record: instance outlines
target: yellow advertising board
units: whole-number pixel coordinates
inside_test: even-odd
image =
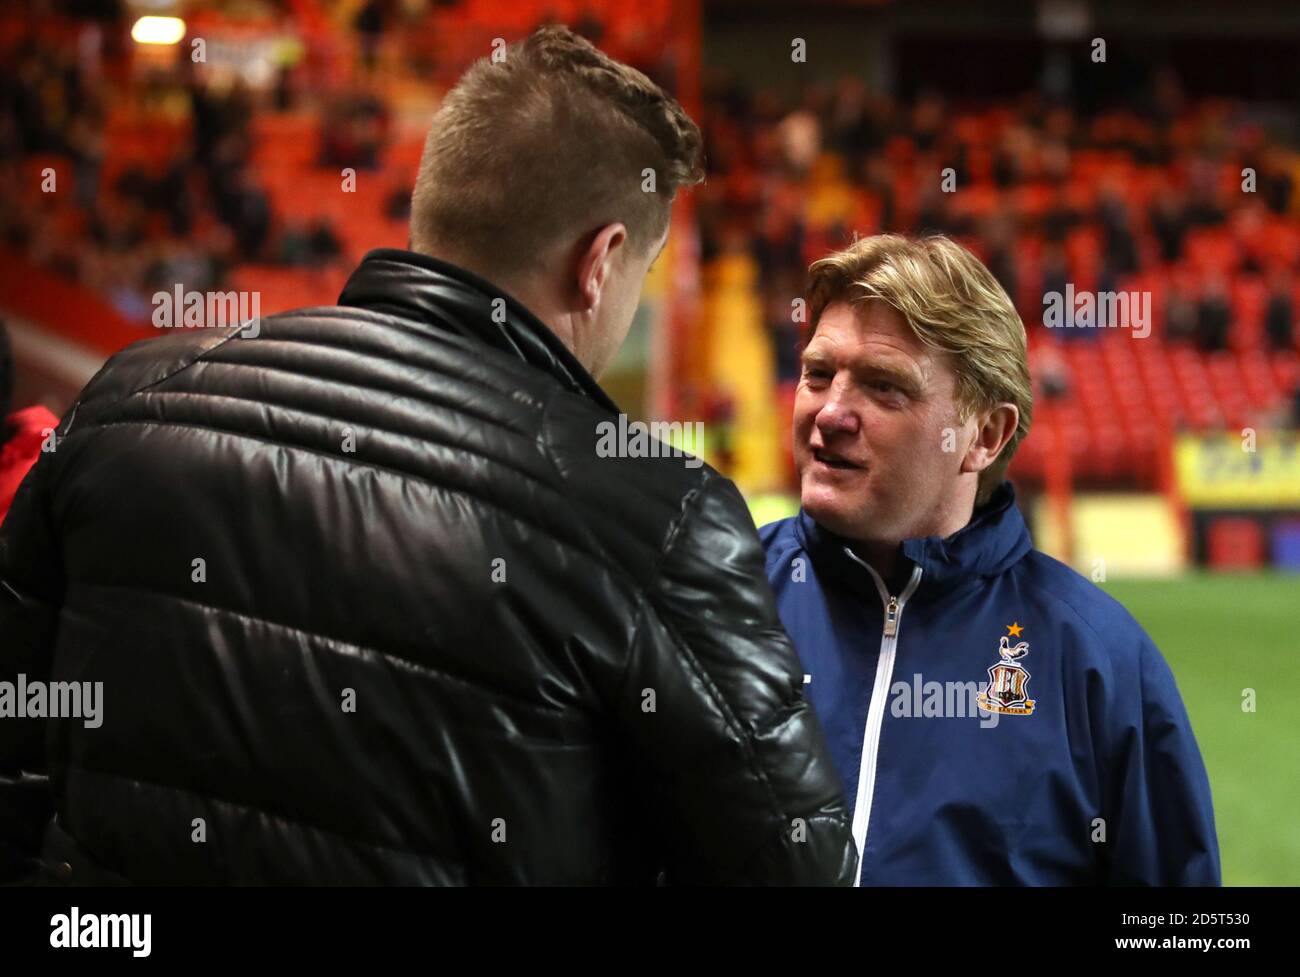
[[[1197,508],[1250,509],[1300,509],[1300,431],[1254,431],[1247,429],[1244,433],[1184,434],[1177,438],[1174,449],[1177,483],[1186,505]]]

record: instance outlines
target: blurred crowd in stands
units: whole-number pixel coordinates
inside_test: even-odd
[[[1294,351],[1300,338],[1299,158],[1274,123],[1238,103],[1185,99],[1176,76],[1163,70],[1127,104],[1087,115],[1068,102],[1032,93],[994,105],[957,104],[931,92],[900,99],[873,92],[858,78],[808,85],[795,98],[748,87],[706,68],[699,116],[706,138],[708,181],[693,192],[703,263],[738,254],[748,259],[774,345],[779,380],[788,386],[796,376],[801,325],[790,314],[810,261],[858,236],[886,231],[950,233],[974,249],[1008,290],[1030,330],[1040,392],[1065,397],[1073,380],[1070,361],[1044,342],[1043,297],[1049,292],[1142,290],[1151,294],[1156,342],[1211,353],[1228,350]],[[104,32],[84,31],[63,40],[20,38],[0,53],[10,66],[0,81],[0,242],[107,295],[128,318],[147,319],[151,294],[182,282],[195,291],[223,287],[240,266],[343,269],[366,247],[404,242],[374,239],[405,217],[417,145],[397,170],[387,164],[395,109],[391,88],[373,82],[373,67],[392,12],[383,4],[363,4],[351,25],[360,74],[330,89],[301,84],[291,65],[281,65],[273,84],[256,91],[239,82],[216,84],[180,44],[174,64],[141,77],[112,78]],[[362,209],[284,207],[286,198],[308,193],[300,172],[269,173],[255,164],[257,120],[312,115],[311,166],[326,180],[347,166],[387,181],[382,200]],[[169,104],[171,122],[147,123],[128,165],[114,167],[112,110]],[[665,82],[669,63],[639,33],[623,31],[643,44],[616,52]],[[58,173],[58,202],[27,191],[47,164]],[[1065,328],[1052,338],[1087,343],[1105,330]],[[582,29],[601,43],[603,27],[593,21]],[[1266,384],[1250,404],[1274,396]]]
[[[797,324],[791,323],[790,298],[799,294],[807,262],[859,235],[889,231],[952,234],[979,253],[1016,302],[1032,334],[1042,329],[1043,297],[1048,292],[1149,289],[1156,294],[1155,330],[1166,339],[1211,351],[1228,349],[1233,326],[1243,315],[1260,313],[1260,341],[1274,349],[1293,349],[1297,341],[1297,157],[1240,108],[1223,102],[1186,102],[1173,75],[1160,74],[1149,98],[1086,118],[1067,104],[1028,94],[1014,103],[977,109],[954,107],[932,93],[902,102],[872,93],[857,79],[807,88],[796,102],[744,90],[716,76],[708,87],[705,114],[710,179],[698,195],[704,257],[742,250],[753,258],[776,339],[782,376],[794,376]],[[1063,330],[1062,338],[1095,340],[1097,330]]]
[[[6,203],[0,221],[0,242],[107,294],[127,318],[148,318],[150,294],[180,282],[198,291],[222,286],[234,265],[260,262],[295,267],[322,267],[338,260],[343,252],[339,228],[326,216],[300,223],[278,219],[271,199],[249,162],[253,147],[252,123],[259,112],[292,110],[296,95],[283,79],[269,92],[256,94],[240,81],[220,86],[208,85],[201,68],[179,49],[174,69],[153,75],[141,99],[156,103],[169,99],[184,102],[186,124],[176,127],[161,118],[149,152],[132,154],[126,165],[106,173],[105,161],[113,149],[107,129],[110,99],[98,57],[88,56],[84,44],[43,41],[22,44],[9,52],[14,67],[0,79],[0,191]],[[320,167],[374,170],[386,135],[388,111],[381,99],[366,89],[317,100],[321,120],[318,159]],[[29,192],[40,182],[44,194]]]

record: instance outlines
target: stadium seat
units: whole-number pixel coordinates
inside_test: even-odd
[[[1217,570],[1255,570],[1262,565],[1265,555],[1265,542],[1263,530],[1258,520],[1244,517],[1225,516],[1215,519],[1210,525],[1208,535],[1208,562],[1210,567]]]
[[[1293,572],[1300,572],[1300,519],[1279,519],[1273,527],[1273,564],[1277,569]]]

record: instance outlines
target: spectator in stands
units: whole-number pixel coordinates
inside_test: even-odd
[[[1171,264],[1181,259],[1183,252],[1183,244],[1188,228],[1188,222],[1185,204],[1181,194],[1173,187],[1166,183],[1161,187],[1151,208],[1149,218],[1150,227],[1158,245],[1161,259]]]
[[[348,93],[332,101],[328,106],[321,128],[321,143],[318,160],[321,166],[372,169],[378,168],[381,152],[387,136],[388,114],[382,99],[372,92]]]
[[[383,211],[386,217],[396,220],[408,220],[410,215],[410,189],[403,185],[396,185],[389,192],[385,199]]]
[[[867,192],[879,205],[879,216],[877,227],[881,229],[894,229],[898,223],[898,206],[896,189],[887,162],[883,157],[875,156],[868,158],[863,168],[863,185]]]
[[[90,215],[88,230],[90,238],[99,248],[106,250],[124,251],[140,246],[146,239],[145,221],[146,217],[144,209],[132,195],[121,195],[114,192],[101,195]]]
[[[924,153],[936,149],[939,145],[944,133],[946,118],[945,104],[941,96],[933,91],[924,91],[919,94],[908,117],[909,135],[918,150]]]
[[[1064,187],[1059,185],[1053,193],[1051,202],[1042,218],[1042,228],[1045,239],[1049,242],[1064,242],[1071,230],[1080,223],[1081,216],[1070,203]]]
[[[377,63],[378,53],[388,18],[383,0],[364,0],[353,19],[352,25],[358,40],[360,60],[365,69],[373,70]]]
[[[1295,318],[1293,277],[1285,265],[1278,263],[1271,268],[1268,275],[1268,296],[1265,311],[1265,331],[1270,346],[1276,350],[1288,350],[1294,348],[1296,339],[1294,329]]]
[[[1266,153],[1258,174],[1259,181],[1257,191],[1273,213],[1279,216],[1287,216],[1290,212],[1294,183],[1291,171],[1293,164],[1286,154],[1275,147],[1270,147]]]
[[[800,177],[805,176],[821,152],[821,134],[819,118],[810,108],[797,107],[784,118],[778,128],[784,161],[793,176]]]
[[[1036,385],[1036,395],[1049,402],[1068,399],[1070,391],[1070,377],[1068,365],[1061,351],[1059,344],[1055,342],[1039,343],[1031,357],[1032,375]]]
[[[149,213],[160,213],[167,216],[171,234],[183,236],[189,233],[193,224],[194,206],[189,184],[190,165],[183,155],[175,154],[165,161],[148,164],[139,162],[126,166],[116,182],[116,191],[123,196],[138,203],[143,210]]]
[[[93,108],[79,112],[70,125],[67,137],[67,147],[72,156],[76,201],[87,212],[93,207],[99,193],[101,172],[105,153],[105,144],[103,136],[103,119],[99,109]]]
[[[190,186],[190,164],[182,155],[176,154],[171,157],[161,174],[152,187],[152,203],[156,210],[167,215],[170,232],[177,236],[187,236],[192,230],[196,208]]]
[[[1036,318],[1042,315],[1047,295],[1065,296],[1071,279],[1067,255],[1063,246],[1058,242],[1049,240],[1044,246],[1040,269],[1039,303],[1035,310]],[[1072,325],[1074,316],[1074,307],[1063,306],[1064,321],[1059,324],[1067,328]],[[1063,339],[1067,337],[1067,332],[1062,332],[1058,338]]]
[[[959,235],[966,229],[966,223],[953,212],[953,195],[943,191],[937,184],[926,184],[921,188],[919,207],[914,230],[918,233],[943,233],[951,235]]]
[[[254,183],[246,170],[241,168],[224,172],[221,183],[216,187],[216,213],[234,234],[237,247],[246,261],[256,261],[261,256],[270,230],[271,218],[269,200],[265,192]]]
[[[1014,219],[1005,205],[984,220],[980,226],[979,236],[985,247],[985,263],[1008,294],[1014,298],[1018,295],[1020,280],[1014,248]]]
[[[837,83],[834,103],[826,133],[827,145],[845,157],[849,171],[857,171],[865,154],[879,148],[881,137],[870,114],[871,96],[867,87],[861,79],[854,77],[844,77]]]
[[[1222,203],[1220,190],[1218,182],[1219,174],[1217,163],[1214,159],[1193,159],[1190,165],[1190,195],[1186,213],[1188,223],[1194,227],[1214,227],[1221,226],[1227,218],[1227,212]]]
[[[1008,190],[1016,186],[1021,182],[1024,168],[1023,161],[1023,133],[1014,126],[1004,130],[994,152],[992,174],[995,185],[1003,190]]]
[[[1197,306],[1181,287],[1173,287],[1166,293],[1165,308],[1165,337],[1171,342],[1177,343],[1192,342],[1197,339]]]
[[[321,218],[304,227],[287,227],[279,238],[278,259],[283,264],[302,267],[319,267],[328,264],[342,254],[342,245],[329,220]]]
[[[778,384],[793,383],[798,377],[798,349],[803,333],[803,325],[793,319],[792,297],[798,298],[799,290],[797,284],[787,288],[774,287],[767,290],[765,296],[765,311],[772,337],[773,348],[775,353],[775,373]]]
[[[225,266],[218,254],[206,247],[203,240],[180,240],[167,242],[158,248],[157,256],[146,270],[147,291],[151,293],[158,290],[169,291],[179,284],[192,291],[208,291],[217,289],[222,283],[226,272]]]
[[[1232,308],[1226,282],[1222,274],[1216,272],[1207,276],[1196,310],[1196,331],[1197,343],[1203,351],[1211,352],[1226,349],[1232,320]]]
[[[1106,187],[1099,193],[1096,218],[1102,229],[1102,252],[1110,268],[1117,277],[1132,275],[1138,268],[1137,242],[1133,232],[1128,208],[1122,197],[1114,187]]]

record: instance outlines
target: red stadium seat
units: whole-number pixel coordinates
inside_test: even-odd
[[[1255,519],[1239,517],[1220,517],[1211,523],[1208,534],[1208,562],[1211,568],[1218,570],[1256,570],[1264,563],[1266,549],[1264,532],[1259,522]]]

